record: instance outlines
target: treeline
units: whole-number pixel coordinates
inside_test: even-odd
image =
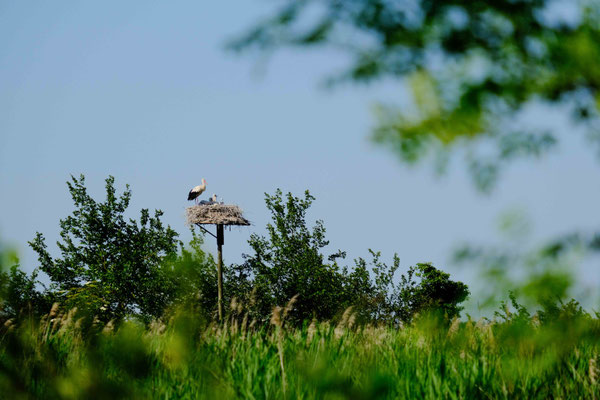
[[[39,233],[29,244],[38,255],[39,269],[28,275],[14,265],[0,272],[1,318],[3,322],[26,316],[43,316],[56,302],[65,310],[77,309],[79,314],[104,322],[136,318],[147,324],[183,306],[209,321],[216,318],[217,282],[215,260],[202,249],[203,237],[195,233],[188,246],[179,241],[177,232],[161,223],[162,212],[142,209],[138,221],[124,217],[132,195],[129,187],[121,194],[116,193],[113,176],[106,179],[106,200],[98,202],[87,193],[84,176],[71,178],[67,185],[75,206],[72,214],[60,221],[59,256],[50,255],[43,234]],[[244,255],[244,263],[226,266],[224,273],[224,304],[239,304],[245,316],[259,325],[267,323],[274,309],[294,300],[294,306],[286,312],[289,323],[300,326],[305,322],[335,320],[350,308],[358,323],[383,324],[396,327],[412,323],[415,315],[434,314],[448,322],[458,316],[470,291],[464,283],[451,280],[449,275],[428,263],[420,263],[399,274],[399,259],[396,254],[391,265],[382,261],[380,253],[370,250],[370,261],[359,257],[352,266],[342,264],[346,254],[341,250],[326,256],[323,251],[328,244],[323,223],[320,219],[311,228],[307,225],[306,214],[315,198],[307,191],[299,198],[278,190],[272,195],[266,194],[265,203],[272,216],[265,236],[252,234],[249,240],[251,254]],[[586,314],[575,301],[565,305],[553,298],[538,315]],[[40,270],[50,278],[50,285],[43,285],[38,279]]]
[[[67,185],[74,203],[74,212],[60,221],[59,255],[54,256],[48,251],[44,235],[39,232],[29,244],[38,255],[39,267],[29,276],[15,265],[1,275],[0,287],[3,302],[1,316],[4,321],[18,317],[23,313],[40,316],[48,312],[53,303],[58,303],[65,309],[74,309],[105,321],[135,317],[147,322],[160,317],[168,310],[178,306],[190,307],[208,319],[214,318],[217,305],[217,281],[215,260],[202,249],[203,237],[195,232],[189,245],[182,244],[174,230],[161,222],[162,212],[142,209],[138,220],[125,218],[131,197],[130,187],[120,194],[116,193],[113,176],[106,179],[106,199],[100,203],[87,193],[84,176],[71,178]],[[247,309],[250,318],[260,323],[268,321],[274,308],[285,305],[292,298],[296,299],[294,308],[290,310],[288,319],[298,325],[307,320],[329,320],[340,316],[351,306],[361,322],[393,324],[409,323],[416,313],[435,310],[449,320],[460,314],[461,304],[470,293],[464,283],[452,281],[449,275],[426,263],[416,265],[398,277],[399,260],[396,255],[391,265],[382,262],[379,253],[371,251],[371,260],[357,259],[352,267],[340,264],[346,254],[341,251],[326,256],[323,249],[328,245],[322,220],[311,227],[307,225],[306,214],[314,199],[307,190],[301,198],[277,190],[273,195],[266,194],[266,205],[272,216],[265,236],[253,234],[248,242],[253,252],[244,256],[244,263],[226,266],[224,274],[225,305],[236,301]],[[40,270],[50,278],[50,285],[42,285],[38,279]]]

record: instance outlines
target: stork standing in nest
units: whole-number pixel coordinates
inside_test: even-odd
[[[206,189],[206,182],[204,178],[202,180],[202,185],[199,185],[190,190],[189,194],[188,195],[188,201],[193,200],[195,200],[196,205],[198,202],[198,198]]]

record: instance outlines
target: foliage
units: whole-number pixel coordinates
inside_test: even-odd
[[[192,229],[192,238],[187,247],[181,244],[177,257],[168,259],[163,262],[163,269],[166,273],[169,280],[175,288],[176,295],[173,300],[173,306],[179,306],[184,305],[188,307],[192,307],[196,312],[207,312],[206,318],[212,319],[211,311],[216,310],[217,298],[217,281],[216,264],[212,256],[202,249],[204,242],[203,236],[196,234]]]
[[[5,247],[0,242],[0,325],[12,319],[36,316],[40,315],[39,310],[46,310],[49,304],[47,298],[37,291],[36,286],[41,285],[37,278],[39,271],[35,270],[29,276],[19,268],[19,260],[15,251]]]
[[[47,305],[44,298],[36,289],[36,285],[39,284],[37,277],[38,273],[35,270],[29,277],[25,272],[20,269],[18,264],[15,264],[7,271],[0,270],[0,322],[19,317],[21,313],[36,314],[38,310]]]
[[[378,326],[354,326],[351,314],[336,325],[326,321],[295,329],[279,318],[273,325],[257,327],[250,318],[239,324],[233,313],[224,325],[199,323],[199,318],[188,311],[176,312],[168,322],[154,321],[147,327],[134,322],[126,322],[117,328],[109,324],[98,323],[86,331],[72,313],[54,308],[42,318],[0,327],[0,390],[5,398],[35,398],[58,399],[87,398],[202,398],[379,399],[414,398],[432,399],[447,398],[467,399],[490,398],[530,399],[563,398],[598,398],[600,394],[598,355],[600,351],[600,325],[597,318],[588,317],[575,324],[558,321],[558,327],[536,325],[534,318],[524,318],[517,324],[512,321],[453,322],[449,328],[422,320],[400,329]]]
[[[252,274],[259,313],[265,316],[269,315],[274,306],[284,304],[297,294],[300,301],[292,314],[298,322],[315,317],[319,319],[328,319],[350,305],[344,289],[344,277],[340,272],[336,263],[325,263],[321,251],[328,243],[325,238],[325,229],[321,220],[310,230],[306,225],[306,212],[314,199],[307,190],[303,199],[293,197],[289,192],[284,200],[281,190],[277,190],[273,196],[265,194],[265,202],[272,216],[272,223],[267,224],[268,237],[253,234],[249,240],[249,244],[255,254],[246,256],[244,267]],[[336,260],[334,255],[330,260]]]
[[[538,157],[554,147],[560,134],[554,126],[544,130],[513,123],[516,117],[535,102],[573,113],[573,121],[582,124],[596,144],[600,143],[597,133],[600,102],[600,74],[595,66],[600,62],[600,4],[595,0],[560,2],[549,0],[503,0],[491,2],[480,1],[430,0],[400,2],[387,0],[321,1],[295,1],[283,1],[268,17],[231,43],[232,48],[238,50],[258,49],[262,52],[270,52],[278,48],[328,46],[349,53],[353,60],[348,70],[336,79],[369,82],[377,79],[391,78],[403,83],[412,95],[412,107],[378,106],[379,124],[374,132],[374,139],[392,149],[406,162],[414,162],[433,152],[444,162],[447,150],[466,148],[464,153],[472,175],[479,188],[490,190],[502,165],[512,160],[528,156]]]
[[[589,316],[582,308],[578,301],[572,299],[567,302],[566,303],[559,299],[558,301],[551,301],[547,300],[542,304],[543,309],[537,312],[541,323],[546,324],[553,324],[562,323],[566,324],[579,321],[579,320],[588,318]]]
[[[525,248],[522,244],[527,237],[510,228],[506,240],[494,246],[486,246],[471,244],[464,244],[455,250],[454,260],[456,264],[476,269],[484,282],[494,281],[494,285],[487,285],[475,296],[478,300],[478,306],[482,308],[495,304],[498,298],[508,291],[513,292],[514,296],[522,298],[529,306],[538,305],[549,309],[556,307],[573,295],[573,288],[578,267],[585,262],[593,262],[598,253],[598,235],[587,235],[580,233],[564,235],[533,249]]]
[[[117,198],[113,176],[106,179],[106,202],[97,202],[87,192],[83,175],[79,179],[74,177],[67,184],[75,206],[73,214],[60,221],[62,241],[57,243],[62,257],[54,258],[49,254],[43,235],[38,232],[34,240],[28,243],[37,252],[41,270],[47,274],[52,282],[50,289],[63,304],[102,314],[102,319],[121,318],[128,314],[138,314],[146,318],[160,315],[175,293],[175,288],[160,263],[176,253],[177,233],[169,227],[164,227],[160,219],[163,213],[157,209],[152,217],[147,209],[141,209],[139,225],[134,219],[126,220],[125,215],[131,196],[129,187]]]
[[[254,316],[265,320],[275,306],[282,306],[297,295],[297,300],[289,311],[290,319],[298,324],[311,319],[325,320],[338,316],[349,307],[355,307],[360,319],[364,321],[391,323],[410,322],[415,314],[437,310],[450,319],[458,315],[461,309],[458,305],[465,300],[469,293],[465,283],[451,281],[448,274],[438,270],[430,264],[420,264],[409,269],[407,276],[401,275],[401,284],[395,285],[394,276],[399,266],[399,258],[394,255],[394,263],[390,266],[380,261],[380,253],[370,251],[373,258],[371,267],[362,257],[355,261],[355,268],[340,267],[336,260],[345,256],[345,252],[339,251],[326,258],[321,251],[329,244],[325,237],[325,229],[322,221],[317,221],[312,229],[307,226],[306,213],[315,198],[306,190],[303,199],[295,197],[289,192],[285,197],[278,189],[273,196],[266,194],[266,204],[272,215],[272,222],[267,225],[268,237],[252,234],[249,243],[255,254],[245,256],[245,264],[236,266],[244,280],[251,279],[252,292],[237,293],[244,301],[256,305]]]
[[[353,292],[352,300],[355,311],[361,322],[367,321],[374,322],[374,321],[396,325],[402,320],[398,318],[397,307],[400,301],[395,281],[395,275],[400,266],[400,260],[397,254],[394,254],[392,265],[388,265],[380,259],[382,254],[369,249],[372,261],[368,262],[361,257],[355,260],[355,265],[353,271],[348,277],[348,286],[352,294]],[[346,266],[343,273],[347,273]]]
[[[411,266],[405,274],[401,274],[396,280],[396,274],[400,261],[397,255],[394,256],[393,265],[389,266],[380,260],[380,253],[370,250],[373,260],[369,263],[360,257],[356,262],[356,266],[353,275],[367,274],[362,287],[363,291],[361,301],[354,303],[361,319],[373,322],[383,322],[395,325],[411,323],[415,316],[434,313],[448,321],[458,316],[463,307],[458,306],[465,301],[470,294],[466,284],[450,280],[450,275],[437,269],[430,263],[419,263],[415,266]],[[368,276],[368,270],[372,270],[374,277],[372,281]]]
[[[505,301],[501,301],[500,306],[500,311],[495,311],[494,315],[496,318],[504,320],[506,322],[518,322],[523,324],[527,324],[531,321],[531,316],[529,312],[525,306],[518,303],[515,293],[511,291],[509,294],[510,306],[511,304],[515,312],[511,312],[509,304]]]
[[[469,290],[465,284],[461,282],[455,282],[449,279],[449,274],[442,271],[438,270],[429,263],[418,263],[416,267],[411,267],[406,275],[401,277],[400,289],[397,297],[399,302],[398,314],[403,322],[410,322],[415,314],[433,310],[438,311],[448,319],[453,319],[459,316],[460,311],[464,309],[458,305],[465,301],[469,294]],[[413,275],[421,278],[418,284],[413,280]]]
[[[147,321],[152,317],[160,317],[169,307],[184,306],[208,320],[213,319],[217,301],[216,270],[214,259],[202,250],[203,237],[192,232],[192,239],[187,249],[182,243],[176,255],[176,233],[169,227],[163,228],[158,210],[152,219],[146,209],[141,211],[141,228],[135,220],[125,221],[124,213],[128,206],[131,193],[128,188],[118,199],[114,187],[114,178],[106,179],[107,201],[99,204],[87,194],[83,176],[68,183],[76,208],[72,215],[60,221],[62,242],[58,243],[62,257],[53,259],[47,250],[43,235],[39,233],[30,244],[38,254],[42,271],[48,274],[52,283],[44,295],[35,291],[37,272],[30,278],[15,267],[10,275],[1,275],[0,288],[5,287],[6,317],[16,316],[24,305],[38,309],[49,304],[50,300],[59,302],[66,308],[76,307],[105,321],[136,315]],[[346,309],[354,307],[361,322],[409,323],[414,315],[436,309],[450,319],[458,314],[468,293],[466,285],[449,280],[449,275],[423,263],[412,267],[399,285],[394,284],[394,277],[399,265],[397,254],[390,266],[380,261],[380,254],[372,251],[372,266],[362,259],[356,260],[354,268],[340,267],[336,261],[346,255],[341,250],[325,258],[322,251],[328,245],[323,222],[318,220],[312,229],[307,226],[306,213],[314,199],[307,190],[303,199],[277,190],[273,196],[266,194],[266,205],[272,215],[272,222],[267,225],[268,237],[252,234],[249,243],[255,254],[245,256],[245,263],[225,268],[224,285],[225,303],[251,304],[252,317],[266,323],[275,306],[284,306],[292,297],[298,300],[289,311],[289,317],[297,326],[313,318],[320,320],[339,318]]]

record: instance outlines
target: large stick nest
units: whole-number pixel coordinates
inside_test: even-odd
[[[234,225],[240,225],[245,226],[250,225],[249,221],[243,217],[242,209],[236,205],[229,205],[214,203],[212,204],[202,204],[189,207],[186,209],[187,221],[188,225],[199,224],[211,224]]]

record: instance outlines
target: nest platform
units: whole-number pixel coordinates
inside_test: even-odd
[[[246,226],[251,225],[249,221],[243,217],[243,213],[240,207],[236,205],[231,205],[214,203],[212,204],[201,204],[188,207],[186,210],[187,223],[190,225],[199,224],[236,225],[241,226]]]

